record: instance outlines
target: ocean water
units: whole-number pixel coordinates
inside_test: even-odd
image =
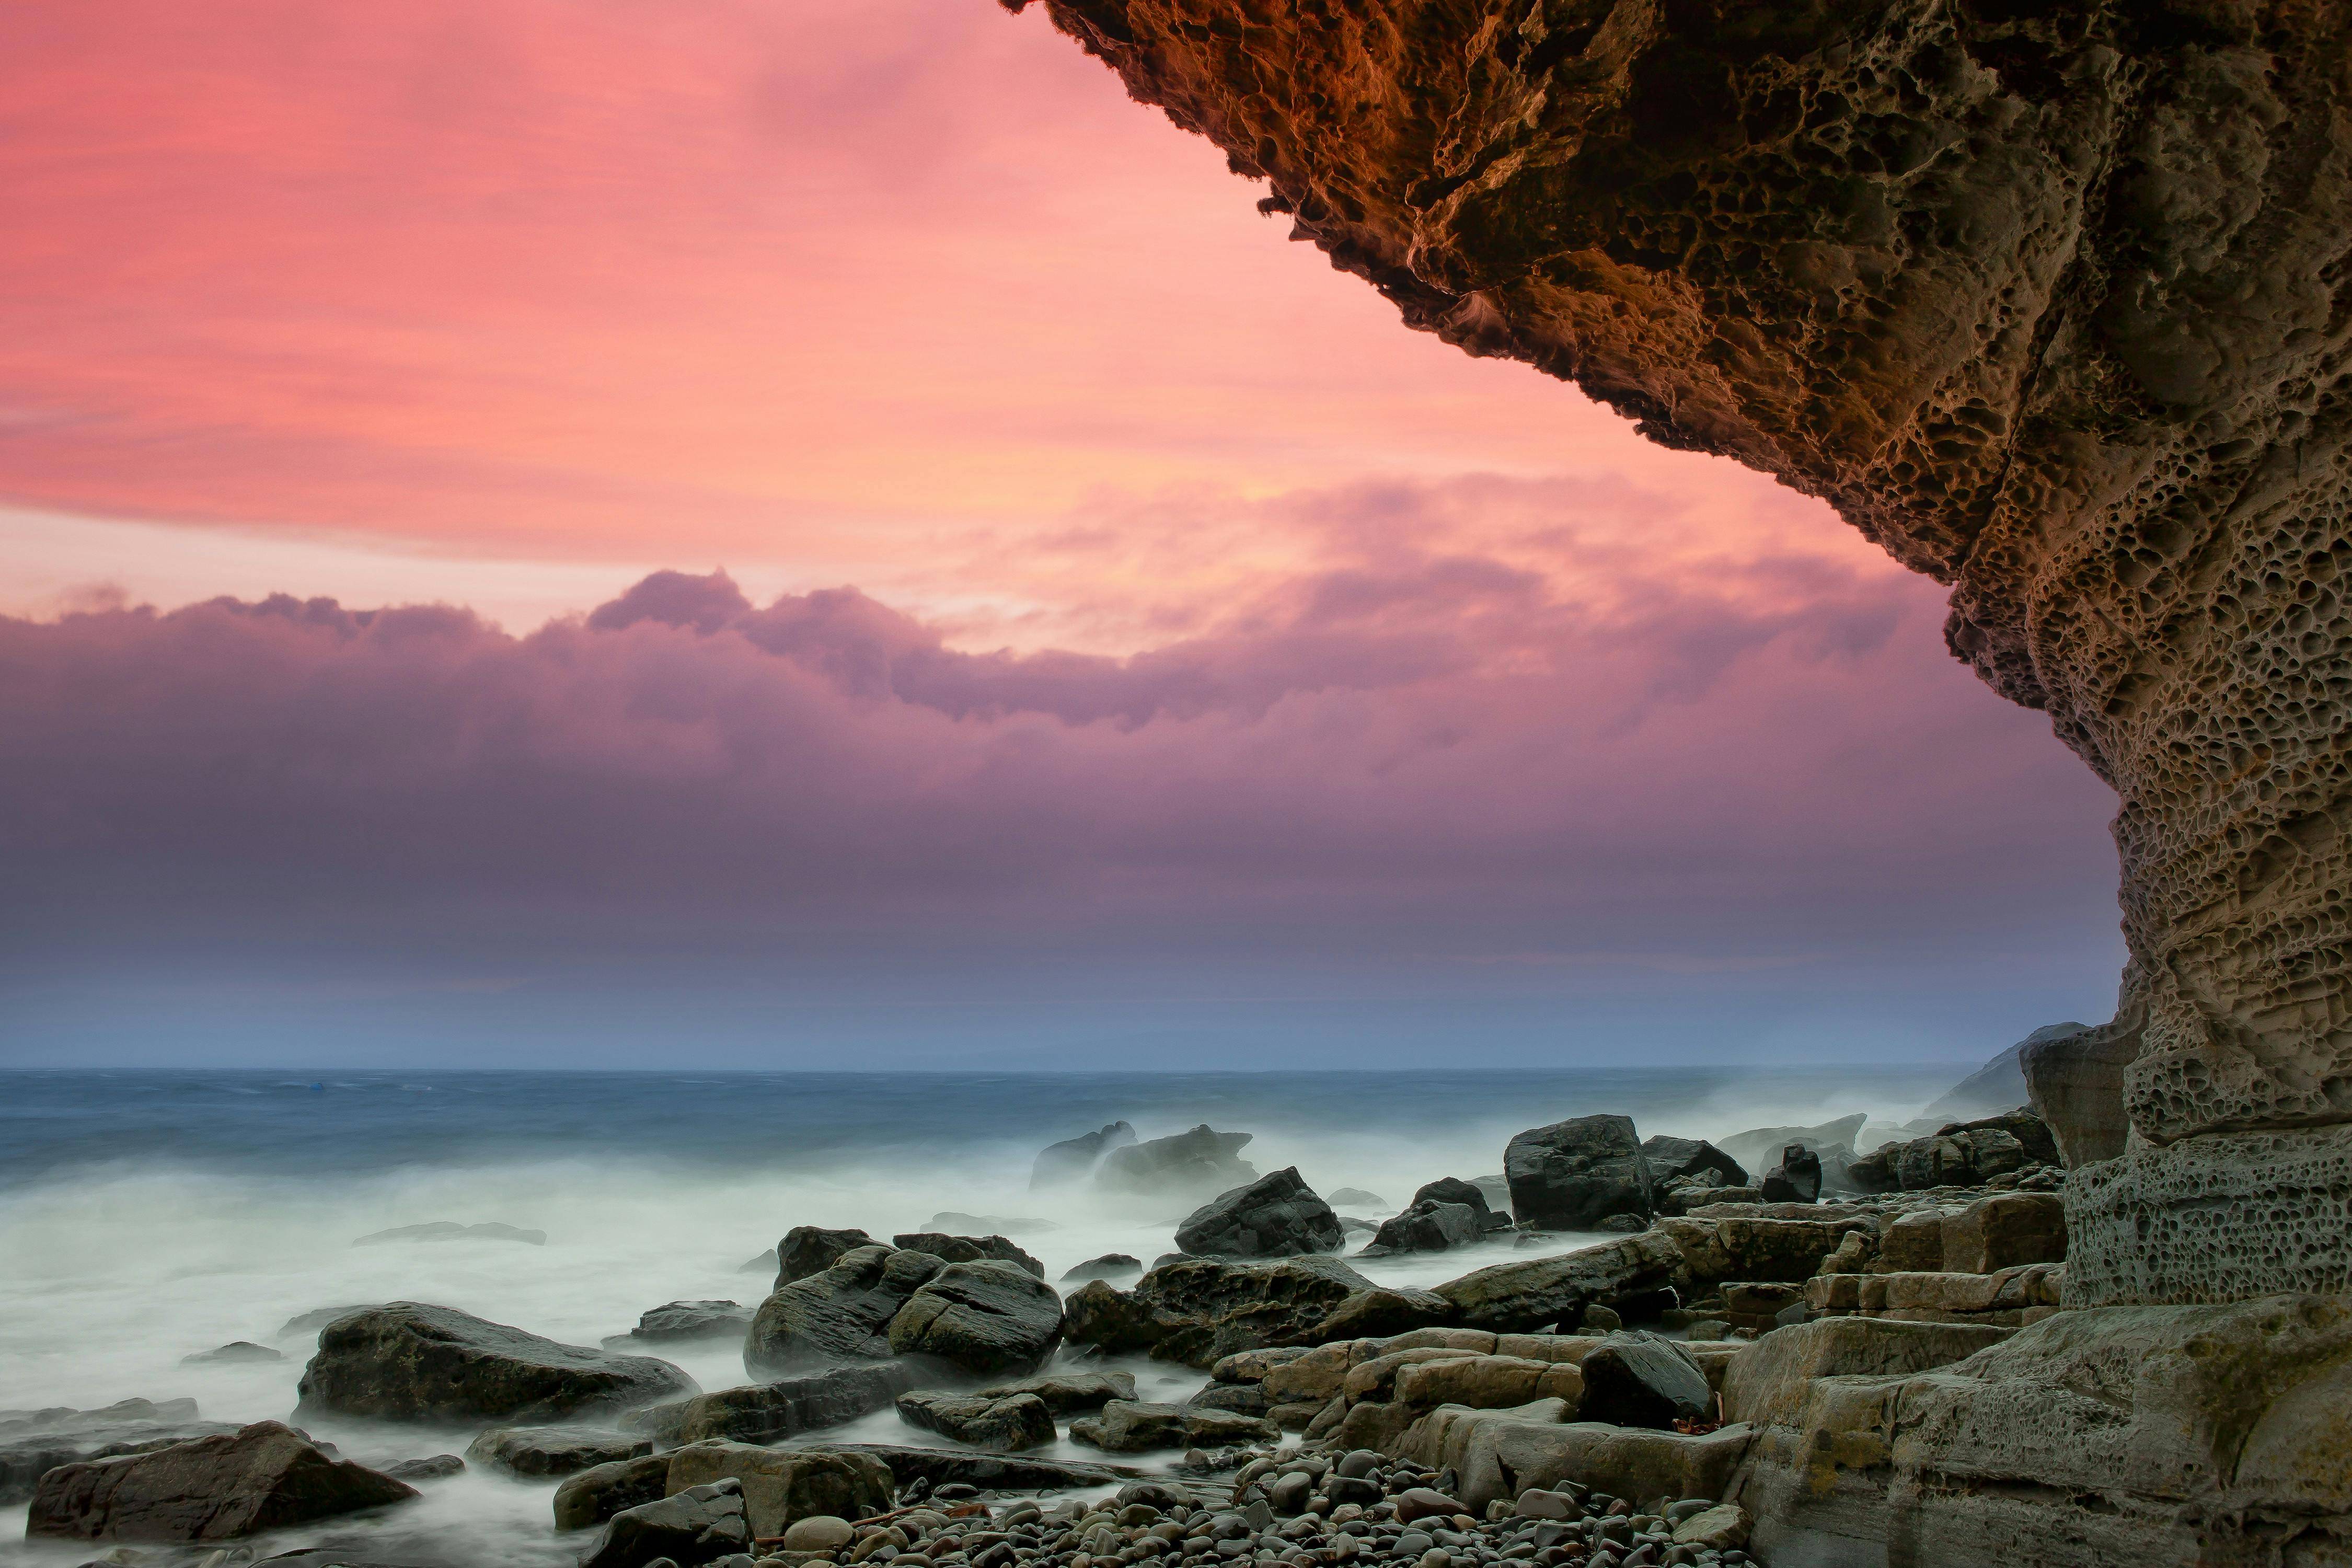
[[[743,1268],[793,1225],[856,1226],[884,1238],[949,1211],[1027,1222],[1014,1237],[1057,1279],[1076,1263],[1115,1250],[1149,1260],[1167,1249],[1189,1204],[1028,1187],[1038,1149],[1123,1118],[1149,1139],[1202,1123],[1255,1135],[1242,1154],[1262,1172],[1295,1164],[1318,1191],[1355,1186],[1399,1207],[1423,1182],[1496,1173],[1512,1133],[1566,1117],[1606,1111],[1633,1115],[1642,1131],[1711,1136],[1864,1111],[1890,1123],[1908,1120],[1966,1070],[1943,1065],[1873,1070],[1734,1069],[1060,1075],[154,1071],[0,1073],[0,1410],[193,1396],[206,1420],[288,1418],[310,1341],[279,1332],[286,1320],[318,1308],[406,1299],[440,1303],[576,1344],[627,1331],[644,1310],[677,1298],[759,1301],[772,1276]],[[473,1469],[384,1516],[288,1532],[268,1549],[331,1542],[388,1563],[569,1564],[583,1542],[551,1531],[549,1482],[523,1482]],[[365,1462],[462,1451],[473,1434],[307,1417],[299,1424]],[[352,1246],[370,1232],[442,1220],[542,1229],[543,1247],[499,1240]],[[1464,1252],[1359,1265],[1381,1282],[1429,1284],[1514,1255],[1507,1241]],[[0,1563],[76,1565],[91,1547],[24,1541],[22,1505],[0,1511]],[[735,1347],[719,1342],[667,1353],[708,1390],[746,1382]],[[278,1347],[284,1361],[186,1367],[181,1358],[237,1339]],[[1145,1397],[1181,1397],[1202,1380],[1183,1368],[1136,1363]],[[883,1414],[824,1436],[866,1441],[936,1441]],[[1101,1458],[1065,1442],[1050,1452]]]

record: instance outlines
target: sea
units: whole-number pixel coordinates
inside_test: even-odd
[[[1047,1279],[1110,1251],[1150,1260],[1167,1250],[1190,1203],[1030,1184],[1043,1146],[1124,1120],[1147,1140],[1205,1124],[1254,1136],[1241,1155],[1262,1173],[1294,1165],[1317,1191],[1370,1194],[1337,1206],[1377,1223],[1432,1179],[1497,1173],[1513,1133],[1570,1117],[1605,1111],[1633,1116],[1641,1132],[1713,1137],[1867,1111],[1875,1124],[1906,1122],[1969,1070],[1961,1064],[1870,1068],[1699,1067],[1312,1073],[565,1072],[92,1070],[0,1072],[0,1415],[53,1406],[93,1409],[128,1397],[194,1399],[205,1420],[289,1419],[364,1463],[462,1452],[474,1433],[292,1415],[313,1333],[287,1332],[288,1321],[322,1308],[406,1300],[448,1306],[570,1343],[593,1345],[670,1300],[761,1300],[773,1279],[769,1251],[793,1226],[857,1226],[884,1238],[955,1214],[988,1221],[1044,1262]],[[381,1515],[288,1531],[251,1543],[260,1554],[316,1544],[414,1568],[572,1564],[586,1542],[552,1531],[552,1480],[520,1480],[477,1467]],[[1377,1282],[1428,1285],[1516,1255],[1507,1237],[1477,1248],[1359,1264]],[[91,1545],[25,1540],[23,1503],[0,1508],[0,1563],[71,1568],[100,1555]],[[353,1245],[373,1233],[439,1221],[543,1231],[544,1244],[490,1239]],[[737,1346],[720,1341],[663,1352],[709,1391],[747,1383]],[[940,1442],[884,1413],[820,1436],[825,1441]],[[1134,1362],[1142,1398],[1183,1398],[1203,1380],[1184,1367]],[[184,1365],[184,1358],[236,1340],[274,1348],[280,1361]],[[167,1568],[205,1555],[141,1545],[135,1561]],[[1102,1459],[1064,1438],[1044,1455]]]

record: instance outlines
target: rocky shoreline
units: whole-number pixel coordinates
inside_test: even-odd
[[[1436,1568],[1934,1562],[1902,1544],[1937,1508],[2008,1533],[2083,1511],[2077,1501],[2019,1497],[2053,1472],[2029,1433],[2118,1417],[2065,1406],[2063,1393],[2116,1374],[2064,1311],[2066,1176],[2048,1127],[2014,1110],[1854,1151],[1861,1118],[1723,1141],[1773,1158],[1760,1178],[1715,1143],[1639,1135],[1626,1117],[1576,1117],[1511,1139],[1500,1177],[1436,1179],[1383,1222],[1339,1216],[1295,1168],[1260,1174],[1237,1159],[1247,1136],[1204,1129],[1147,1143],[1105,1132],[1040,1156],[1038,1181],[1161,1182],[1171,1192],[1232,1179],[1175,1228],[1179,1247],[1132,1277],[1108,1258],[1076,1267],[1057,1290],[1036,1258],[1003,1235],[793,1228],[763,1302],[670,1301],[592,1350],[423,1302],[339,1309],[321,1325],[289,1423],[199,1424],[192,1402],[0,1416],[0,1475],[28,1505],[28,1536],[141,1544],[101,1560],[221,1568],[251,1556],[241,1542],[401,1507],[468,1467],[553,1485],[551,1524],[586,1568],[821,1568],[920,1556],[926,1568],[1099,1568],[1160,1558],[1312,1568],[1360,1561]],[[2201,1563],[2258,1560],[2206,1550],[2248,1507],[2298,1520],[2291,1539],[2336,1541],[2339,1520],[2294,1471],[2258,1498],[2223,1496],[2188,1450],[2106,1477],[2105,1506],[2160,1562],[2164,1529],[2198,1535]],[[2199,1358],[2294,1335],[2352,1350],[2352,1325],[2309,1310],[2277,1322],[2226,1307],[2137,1324],[2147,1355]],[[472,1430],[465,1455],[425,1454],[376,1469],[348,1461],[301,1423],[352,1417]],[[648,1349],[740,1342],[747,1384],[707,1392]],[[1352,1265],[1461,1250],[1465,1271],[1427,1289],[1381,1284]],[[929,1447],[825,1441],[825,1434],[890,1411]],[[1207,1375],[1189,1398],[1141,1398],[1133,1367],[1156,1363]],[[2122,1561],[2064,1546],[2012,1555],[2018,1563]],[[1101,1453],[1092,1464],[1043,1454],[1064,1441]],[[1988,1436],[1980,1409],[2003,1409],[2009,1434]],[[344,1562],[313,1548],[269,1562]]]

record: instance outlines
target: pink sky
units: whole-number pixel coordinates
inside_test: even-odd
[[[1819,505],[1725,462],[1660,450],[1570,387],[1404,331],[1384,301],[1253,210],[1256,193],[1046,26],[984,1],[388,0],[373,6],[89,0],[0,11],[0,868],[23,893],[0,920],[0,1019],[31,1054],[114,1052],[156,1017],[246,1040],[259,996],[437,995],[433,1026],[476,1051],[523,1015],[566,1039],[735,996],[766,1029],[784,997],[877,1020],[912,988],[1121,1009],[1123,994],[1354,996],[1375,1035],[1414,996],[1459,1019],[1495,1005],[1493,1052],[1526,1054],[1593,1008],[1664,1049],[1735,1054],[1765,1039],[1987,1055],[2062,1010],[2102,1017],[2116,964],[2107,796],[2032,715],[2002,705],[1941,652],[1936,586],[1902,573]],[[358,1024],[299,1009],[270,1025],[303,1040]],[[1054,1013],[1047,1056],[1098,1026]]]

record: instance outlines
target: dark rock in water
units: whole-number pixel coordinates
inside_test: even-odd
[[[282,1340],[299,1336],[315,1340],[317,1333],[333,1321],[354,1313],[374,1310],[381,1303],[370,1303],[313,1310],[291,1318],[278,1330],[274,1337]]]
[[[645,1568],[665,1557],[680,1568],[695,1568],[720,1557],[749,1551],[753,1542],[740,1483],[728,1479],[687,1488],[675,1496],[626,1509],[609,1517],[598,1539],[581,1558],[580,1568]]]
[[[1853,1141],[1868,1120],[1866,1114],[1858,1113],[1810,1127],[1791,1126],[1752,1130],[1718,1141],[1718,1149],[1749,1171],[1763,1171],[1779,1161],[1786,1146],[1794,1142],[1824,1156],[1836,1155],[1850,1160],[1854,1154]],[[1745,1183],[1727,1183],[1738,1186]]]
[[[936,1232],[901,1234],[893,1237],[893,1244],[900,1248],[927,1252],[950,1264],[993,1259],[1012,1263],[1042,1279],[1044,1272],[1043,1263],[1002,1235],[976,1237],[950,1235]]]
[[[1345,1234],[1329,1206],[1303,1181],[1295,1166],[1270,1173],[1247,1185],[1226,1192],[1192,1214],[1176,1231],[1177,1247],[1190,1256],[1252,1258],[1301,1256],[1335,1251],[1344,1245]]]
[[[749,1328],[754,1310],[730,1300],[677,1300],[646,1311],[634,1330],[625,1334],[609,1336],[603,1342],[607,1349],[625,1349],[635,1344],[688,1342],[713,1339],[739,1339]]]
[[[520,1227],[494,1222],[463,1226],[451,1222],[434,1222],[396,1227],[362,1237],[352,1244],[357,1247],[398,1242],[433,1242],[457,1240],[500,1240],[543,1247],[547,1239],[545,1231]]]
[[[778,1290],[796,1281],[825,1271],[851,1251],[879,1244],[860,1228],[829,1230],[815,1226],[793,1226],[777,1247],[778,1272],[774,1287]]]
[[[1316,1342],[1324,1323],[1352,1294],[1374,1290],[1373,1283],[1333,1257],[1317,1256],[1259,1261],[1179,1258],[1148,1272],[1129,1293],[1098,1281],[1088,1283],[1065,1301],[1065,1337],[1113,1352],[1138,1352],[1205,1369],[1224,1354],[1277,1344]]]
[[[1106,1191],[1143,1194],[1177,1196],[1222,1193],[1255,1181],[1259,1173],[1237,1155],[1255,1135],[1247,1133],[1221,1133],[1203,1123],[1184,1133],[1111,1150],[1096,1172],[1095,1185]]]
[[[1554,1229],[1591,1230],[1612,1215],[1627,1214],[1647,1218],[1655,1212],[1654,1188],[1632,1119],[1623,1116],[1596,1115],[1572,1119],[1520,1133],[1511,1140],[1505,1157],[1513,1212],[1519,1221]]]
[[[463,1473],[467,1468],[465,1460],[457,1455],[444,1454],[398,1461],[383,1467],[382,1473],[405,1482],[439,1479]]]
[[[286,1358],[278,1350],[249,1342],[239,1341],[227,1343],[209,1351],[191,1354],[181,1359],[184,1365],[227,1364],[262,1363],[281,1361]]]
[[[1214,1409],[1255,1417],[1267,1417],[1274,1405],[1260,1383],[1223,1383],[1213,1382],[1185,1402],[1187,1408]],[[1122,1397],[1133,1398],[1132,1393]]]
[[[593,1467],[643,1457],[653,1450],[651,1439],[609,1429],[566,1426],[491,1427],[480,1433],[467,1448],[466,1457],[474,1462],[523,1477],[567,1476]]]
[[[919,1483],[931,1489],[963,1485],[981,1489],[1024,1489],[1095,1487],[1139,1479],[1142,1472],[1126,1466],[1093,1464],[1034,1458],[1003,1457],[944,1447],[859,1444],[838,1446],[838,1452],[866,1454],[887,1465],[898,1489],[903,1490]]]
[[[666,1494],[669,1455],[656,1454],[635,1458],[603,1464],[568,1478],[556,1490],[553,1501],[554,1524],[559,1531],[583,1530],[600,1524],[624,1510],[661,1500]]]
[[[1053,1414],[1035,1394],[1023,1394],[993,1398],[923,1390],[900,1395],[896,1405],[902,1421],[979,1447],[1002,1452],[1013,1452],[1053,1442],[1057,1435]]]
[[[1647,1228],[1650,1221],[1635,1214],[1616,1214],[1601,1220],[1594,1228],[1604,1233],[1634,1234]]]
[[[1113,1452],[1138,1452],[1183,1447],[1213,1447],[1228,1444],[1278,1441],[1280,1429],[1270,1420],[1203,1406],[1118,1401],[1106,1405],[1098,1415],[1072,1422],[1068,1432],[1072,1440]]]
[[[1446,1176],[1425,1184],[1416,1191],[1408,1209],[1426,1201],[1462,1205],[1470,1208],[1478,1215],[1482,1230],[1508,1229],[1512,1223],[1507,1215],[1496,1212],[1487,1189],[1475,1183]]]
[[[476,1417],[530,1421],[625,1409],[698,1391],[681,1370],[664,1361],[567,1345],[445,1307],[399,1301],[350,1315],[329,1325],[299,1383],[300,1408],[383,1418],[460,1420]]]
[[[830,1268],[780,1287],[758,1310],[745,1342],[744,1364],[752,1378],[763,1380],[845,1364],[893,1359],[887,1335],[890,1322],[913,1294],[945,1266],[933,1254],[869,1245],[845,1253]]]
[[[1483,1208],[1475,1209],[1463,1204],[1423,1197],[1411,1207],[1384,1223],[1376,1233],[1370,1247],[1391,1253],[1443,1251],[1476,1243],[1486,1234]]]
[[[1703,1370],[1682,1345],[1652,1333],[1636,1331],[1608,1334],[1588,1352],[1582,1363],[1584,1390],[1578,1418],[1623,1426],[1670,1429],[1677,1418],[1702,1418],[1712,1413],[1714,1399]]]
[[[1033,1166],[1031,1190],[1076,1182],[1093,1173],[1103,1158],[1112,1150],[1136,1142],[1135,1129],[1121,1120],[1090,1133],[1050,1145],[1038,1154]]]
[[[1761,1202],[1814,1204],[1818,1202],[1822,1185],[1822,1163],[1820,1155],[1797,1143],[1785,1147],[1780,1163],[1767,1172],[1760,1187]]]
[[[1619,1301],[1666,1286],[1684,1265],[1683,1252],[1672,1237],[1654,1230],[1559,1256],[1498,1263],[1436,1287],[1434,1293],[1455,1305],[1461,1325],[1503,1332],[1528,1332],[1562,1321],[1574,1323],[1591,1303],[1617,1307]]]
[[[1950,1124],[1933,1135],[1884,1148],[1848,1164],[1845,1175],[1863,1191],[1919,1190],[1946,1185],[1979,1185],[1995,1176],[2032,1166],[2059,1163],[2055,1142],[2047,1124],[2029,1111],[2018,1111],[1964,1124]]]
[[[1341,1187],[1328,1194],[1328,1201],[1336,1207],[1343,1205],[1377,1211],[1386,1209],[1389,1205],[1381,1196],[1362,1189],[1351,1187]]]
[[[1322,1342],[1360,1338],[1381,1338],[1420,1328],[1451,1325],[1460,1317],[1455,1304],[1432,1291],[1400,1288],[1375,1288],[1349,1294],[1313,1331],[1311,1337]]]
[[[635,1412],[624,1418],[625,1426],[671,1445],[720,1438],[766,1444],[802,1432],[835,1426],[886,1407],[899,1394],[918,1385],[918,1372],[902,1361],[844,1366],[773,1383],[717,1391]]]
[[[899,1355],[932,1357],[969,1373],[985,1375],[1024,1375],[1042,1366],[1062,1337],[1062,1301],[1053,1288],[1015,1264],[990,1259],[949,1265],[917,1289],[888,1325],[888,1345]]]
[[[1015,1217],[973,1215],[952,1211],[943,1211],[933,1215],[924,1228],[929,1232],[966,1237],[1001,1236],[1005,1237],[1048,1233],[1059,1228],[1053,1222],[1039,1218]]]
[[[1740,1187],[1751,1184],[1748,1172],[1742,1164],[1705,1140],[1678,1138],[1666,1135],[1654,1135],[1643,1141],[1640,1149],[1656,1184],[1676,1178],[1690,1178],[1710,1186]]]
[[[29,1500],[40,1477],[58,1466],[158,1450],[197,1437],[234,1434],[241,1429],[236,1424],[200,1421],[195,1401],[184,1398],[158,1402],[134,1398],[89,1412],[58,1406],[35,1411],[0,1411],[0,1505]]]
[[[1024,1379],[995,1384],[976,1391],[979,1398],[1003,1398],[1025,1394],[1038,1396],[1050,1411],[1057,1415],[1097,1409],[1112,1399],[1134,1399],[1136,1391],[1133,1374],[1124,1372],[1066,1372],[1043,1373]]]
[[[1092,1259],[1076,1266],[1061,1277],[1064,1283],[1092,1279],[1122,1278],[1129,1275],[1139,1275],[1142,1270],[1141,1260],[1129,1255],[1113,1253]]]
[[[352,1462],[332,1458],[303,1435],[278,1422],[260,1422],[231,1434],[202,1437],[134,1457],[60,1466],[39,1478],[26,1519],[27,1537],[187,1542],[222,1541],[407,1500],[420,1495],[405,1483]]]

